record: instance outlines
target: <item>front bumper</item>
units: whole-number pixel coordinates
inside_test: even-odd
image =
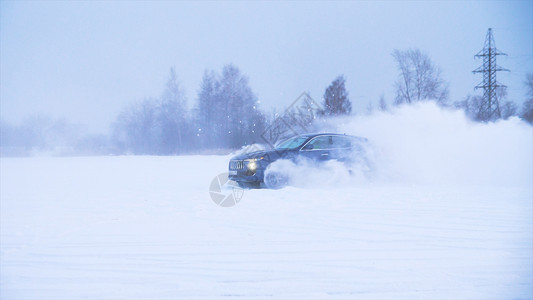
[[[229,180],[230,180],[238,182],[255,183],[259,183],[263,182],[263,177],[261,176],[257,176],[257,174],[251,176],[245,175],[240,175],[238,174],[232,175],[231,174],[228,176]]]
[[[243,160],[239,161],[233,160],[229,162],[229,174],[228,179],[238,182],[254,183],[258,183],[263,182],[264,176],[264,170],[266,166],[263,161],[256,161],[257,168],[253,171],[248,168],[249,161]]]

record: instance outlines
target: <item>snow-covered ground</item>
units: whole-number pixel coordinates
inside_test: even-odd
[[[376,172],[367,178],[313,178],[304,186],[293,186],[278,190],[245,190],[241,201],[233,207],[220,207],[211,200],[209,190],[212,179],[227,168],[228,156],[134,157],[55,157],[0,158],[0,299],[212,299],[230,299],[280,298],[293,299],[533,299],[533,128],[516,120],[484,125],[471,124],[455,113],[435,111],[436,107],[429,106],[359,119],[355,124],[341,123],[346,132],[367,136],[374,143]],[[421,117],[430,111],[432,118]],[[385,126],[390,122],[398,126]]]

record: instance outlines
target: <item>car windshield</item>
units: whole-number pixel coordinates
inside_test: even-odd
[[[280,143],[275,147],[277,151],[278,150],[287,150],[294,149],[301,146],[308,138],[309,137],[293,137],[295,138],[291,138]]]

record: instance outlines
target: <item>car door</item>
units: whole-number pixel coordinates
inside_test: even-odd
[[[309,141],[300,151],[303,156],[309,159],[316,161],[322,161],[330,159],[330,150],[332,146],[332,136],[317,136]]]
[[[349,138],[345,136],[340,135],[338,136],[334,136],[332,137],[332,141],[331,148],[329,152],[329,157],[330,159],[334,159],[340,161],[348,161],[350,158],[352,150],[352,144]]]

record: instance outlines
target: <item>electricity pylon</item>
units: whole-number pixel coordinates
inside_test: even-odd
[[[475,73],[483,73],[483,82],[477,85],[475,89],[483,88],[483,98],[478,113],[478,119],[486,121],[493,120],[501,118],[501,114],[498,96],[497,93],[497,89],[502,88],[506,88],[506,86],[499,83],[496,79],[496,71],[510,71],[501,67],[496,64],[496,56],[501,55],[508,55],[496,49],[491,27],[489,28],[486,37],[484,47],[475,57],[478,58],[483,57],[483,65],[472,72]]]

